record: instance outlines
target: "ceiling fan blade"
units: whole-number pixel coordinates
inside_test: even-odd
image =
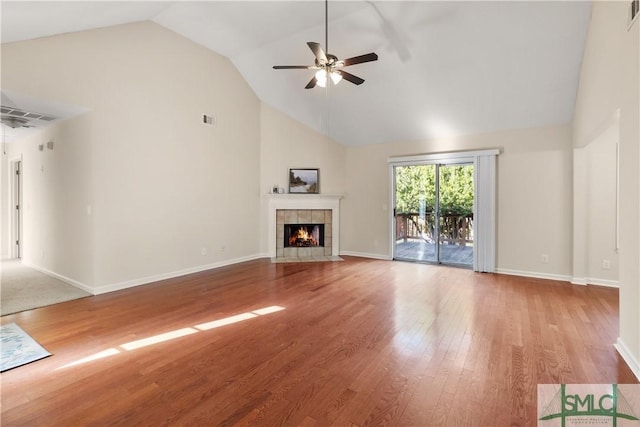
[[[319,68],[314,66],[290,65],[292,66],[284,65],[277,65],[272,67],[274,68],[272,69],[314,69]]]
[[[342,60],[343,66],[347,66],[368,62],[375,61],[378,59],[378,55],[375,53],[370,53],[362,55]]]
[[[315,76],[314,76],[305,87],[305,89],[311,89],[315,87],[317,83],[317,80]]]
[[[343,70],[336,70],[333,72],[340,74],[345,80],[349,81],[354,84],[358,85],[363,84],[365,80],[361,78],[347,72]]]
[[[318,62],[322,64],[326,64],[328,61],[327,57],[324,51],[318,42],[307,42],[308,45],[314,54]]]

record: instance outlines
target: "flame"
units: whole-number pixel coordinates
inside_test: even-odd
[[[312,234],[308,233],[306,227],[300,227],[294,234],[293,232],[289,240],[289,246],[300,246],[300,241],[306,246],[317,246],[318,242],[317,241]]]

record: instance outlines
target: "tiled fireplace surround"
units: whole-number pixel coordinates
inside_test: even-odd
[[[315,210],[305,209],[301,210],[285,209],[276,210],[276,257],[297,258],[305,258],[323,256],[331,256],[332,234],[332,212],[330,209],[320,210]],[[312,247],[284,247],[284,224],[324,224],[324,247],[320,246]]]
[[[268,195],[268,218],[267,237],[269,244],[269,257],[274,258],[309,258],[322,256],[329,257],[339,256],[339,203],[342,196],[338,195],[285,194]],[[284,248],[284,224],[321,224],[325,224],[325,242],[323,247]]]

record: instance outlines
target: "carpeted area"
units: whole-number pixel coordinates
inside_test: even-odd
[[[10,260],[1,262],[0,301],[0,315],[5,315],[62,302],[85,297],[92,294],[25,266],[18,260]]]

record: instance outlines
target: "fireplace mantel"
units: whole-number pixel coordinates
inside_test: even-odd
[[[267,231],[268,253],[269,257],[276,258],[276,211],[288,209],[300,210],[307,209],[328,209],[332,210],[333,237],[332,242],[332,254],[336,256],[339,255],[340,228],[339,219],[339,214],[340,200],[344,195],[314,194],[268,194]]]

